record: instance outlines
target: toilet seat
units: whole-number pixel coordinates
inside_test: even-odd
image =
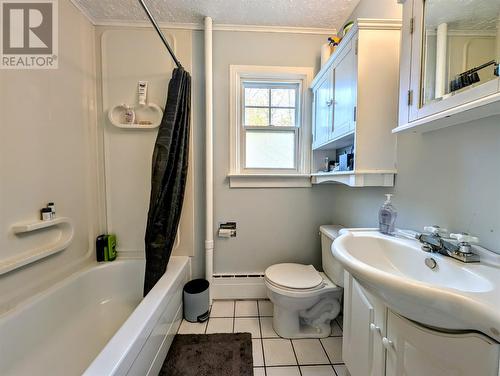
[[[268,282],[276,287],[288,290],[313,291],[321,288],[324,284],[324,280],[320,273],[311,265],[307,265],[292,263],[282,263],[273,265],[267,268],[265,272],[265,278]]]

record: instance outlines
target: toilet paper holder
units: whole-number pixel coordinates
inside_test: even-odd
[[[220,223],[219,226],[218,233],[218,237],[225,238],[236,237],[237,232],[236,231],[237,225],[236,227],[236,222],[228,222],[224,223]]]

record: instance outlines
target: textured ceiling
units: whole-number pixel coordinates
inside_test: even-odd
[[[449,23],[449,29],[460,30],[493,30],[497,28],[497,22],[500,15],[500,0],[427,0],[425,12],[426,20],[426,26],[435,28],[439,23]]]
[[[204,16],[211,16],[215,24],[223,24],[305,27],[340,29],[343,23],[360,0],[146,0],[146,3],[155,17],[159,22],[192,23],[201,23]],[[144,13],[137,0],[72,0],[80,5],[97,23],[108,21],[141,21],[146,20]]]

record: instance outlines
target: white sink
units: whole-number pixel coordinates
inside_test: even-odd
[[[393,310],[410,319],[428,325],[444,329],[463,330],[478,330],[500,341],[500,268],[496,265],[483,263],[466,264],[438,254],[431,254],[421,250],[419,242],[382,235],[374,231],[349,231],[336,239],[332,247],[333,254],[351,274],[367,289],[379,297]],[[432,270],[424,261],[430,257],[438,264]],[[496,255],[486,257],[487,261],[495,260]]]

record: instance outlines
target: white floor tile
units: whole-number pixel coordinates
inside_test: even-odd
[[[207,334],[216,333],[232,333],[233,331],[233,318],[210,318],[208,322],[208,324],[206,332]]]
[[[271,301],[267,300],[260,300],[258,301],[259,311],[259,316],[263,317],[263,316],[267,317],[268,316],[273,316],[273,304]]]
[[[337,320],[332,320],[331,325],[332,330],[330,336],[342,336],[343,334],[342,330],[340,326],[336,321]]]
[[[334,365],[335,372],[337,373],[337,376],[350,376],[350,374],[348,371],[346,366],[344,365]]]
[[[242,332],[247,332],[251,333],[253,339],[254,338],[259,338],[261,337],[259,324],[259,319],[257,318],[235,318],[234,327],[234,331],[235,333]]]
[[[263,339],[264,355],[266,366],[296,365],[297,364],[296,360],[290,340],[282,339]]]
[[[252,345],[253,365],[255,367],[264,366],[263,356],[262,347],[262,343],[260,339],[252,339]]]
[[[321,365],[319,366],[302,366],[300,367],[302,375],[303,376],[336,376],[336,375],[332,366],[330,365]]]
[[[342,357],[342,337],[330,337],[322,339],[321,340],[321,341],[327,353],[329,358],[332,363],[341,363],[343,362]]]
[[[273,318],[271,317],[261,317],[260,319],[262,335],[262,338],[275,338],[279,337],[274,330],[272,324]]]
[[[234,301],[232,300],[214,300],[210,314],[210,317],[230,317],[230,318],[234,316]]]
[[[235,302],[235,316],[238,317],[257,317],[258,315],[257,302],[256,300],[241,300]]]
[[[264,367],[258,367],[253,369],[254,375],[255,376],[265,376],[265,374]]]
[[[329,360],[319,340],[317,339],[299,339],[297,340],[292,340],[292,342],[299,365],[312,365],[330,364]]]
[[[207,326],[207,322],[201,323],[192,323],[188,321],[184,320],[182,320],[182,322],[179,328],[178,333],[179,334],[204,334]]]
[[[300,372],[298,367],[266,367],[267,376],[300,376]]]

